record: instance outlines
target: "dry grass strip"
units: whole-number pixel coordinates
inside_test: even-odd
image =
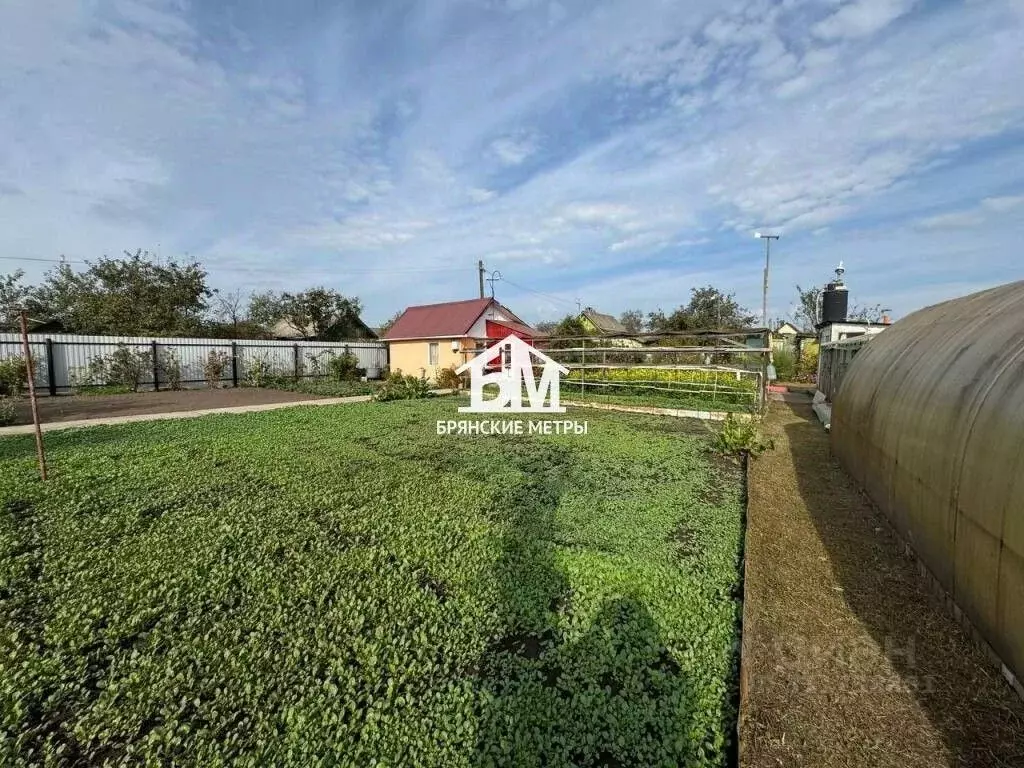
[[[746,684],[741,733],[740,765],[746,768],[789,766],[840,767],[974,766],[1016,768],[1024,767],[1024,705],[931,593],[884,518],[867,501],[831,457],[827,437],[810,410],[809,401],[793,396],[790,403],[774,402],[765,424],[777,447],[752,463],[750,473],[745,596],[744,657]]]

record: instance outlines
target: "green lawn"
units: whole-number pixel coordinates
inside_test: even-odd
[[[734,724],[738,567],[742,534],[740,472],[710,455],[699,427],[664,418],[576,410],[569,416],[590,421],[587,436],[437,436],[435,420],[458,418],[455,399],[307,408],[59,432],[46,435],[52,476],[45,488],[36,479],[32,438],[0,438],[0,765],[460,766],[465,765],[724,765]]]

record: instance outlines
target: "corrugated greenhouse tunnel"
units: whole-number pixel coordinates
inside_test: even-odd
[[[831,443],[838,459],[884,513],[1018,680],[1024,679],[1024,280],[918,310],[871,340],[854,360],[833,402]]]

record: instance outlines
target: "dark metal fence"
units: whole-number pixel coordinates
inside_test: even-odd
[[[359,340],[337,342],[125,337],[58,334],[29,334],[29,341],[34,363],[35,384],[40,394],[55,395],[110,383],[96,378],[102,366],[96,364],[121,348],[139,354],[138,359],[146,362],[139,381],[140,388],[155,389],[170,387],[172,378],[177,378],[182,386],[208,385],[208,364],[211,354],[223,357],[222,369],[214,384],[239,386],[255,375],[301,379],[327,376],[330,358],[349,352],[358,359],[358,367],[366,369],[368,378],[378,378],[387,366],[387,347],[384,342]],[[21,338],[17,333],[0,333],[0,360],[22,356]]]

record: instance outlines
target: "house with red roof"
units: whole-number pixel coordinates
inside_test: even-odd
[[[492,297],[468,300],[408,307],[383,336],[389,347],[389,366],[392,371],[400,370],[405,374],[435,379],[441,369],[451,367],[457,368],[470,361],[480,352],[511,334],[532,345],[540,332],[525,323],[509,309]]]

